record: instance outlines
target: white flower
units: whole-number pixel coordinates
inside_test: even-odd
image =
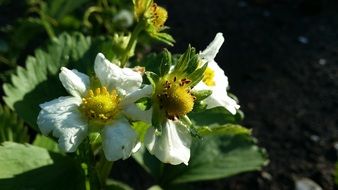
[[[61,70],[59,77],[62,84],[71,96],[67,96],[58,98],[40,105],[41,109],[37,122],[42,133],[46,135],[52,132],[53,136],[58,138],[59,145],[62,150],[68,152],[74,152],[87,135],[91,127],[95,128],[99,127],[102,138],[102,146],[107,160],[113,161],[128,158],[131,154],[138,141],[137,135],[129,124],[128,119],[135,120],[143,120],[150,121],[149,114],[137,108],[134,102],[140,98],[151,94],[151,88],[147,87],[140,89],[142,82],[142,77],[140,73],[136,72],[129,68],[121,68],[107,60],[100,52],[95,59],[94,69],[100,85],[91,89],[91,84],[88,76],[75,70],[70,70],[64,67]]]
[[[154,155],[161,161],[165,163],[169,163],[175,165],[183,163],[187,165],[190,158],[190,152],[191,140],[192,138],[188,129],[182,122],[178,120],[174,121],[169,119],[167,119],[162,129],[162,133],[159,135],[156,134],[156,130],[152,127],[149,128],[146,134],[144,143],[145,143],[150,153]]]
[[[211,90],[212,94],[204,100],[207,105],[207,109],[208,109],[220,106],[225,107],[231,114],[236,114],[236,110],[240,107],[235,100],[228,96],[227,91],[229,86],[227,77],[224,72],[214,60],[218,52],[224,41],[223,34],[221,33],[217,33],[215,38],[207,47],[204,51],[200,52],[200,57],[209,64],[204,74],[204,78],[194,87],[194,90]]]
[[[162,122],[162,130],[160,134],[153,126],[149,128],[146,134],[144,143],[151,154],[155,155],[160,160],[165,163],[169,163],[175,165],[183,163],[188,165],[190,157],[191,135],[189,129],[191,122],[186,114],[193,110],[194,98],[190,92],[190,90],[196,91],[203,90],[211,90],[212,94],[204,100],[207,104],[207,109],[220,106],[224,107],[233,114],[236,114],[236,111],[239,107],[236,101],[229,97],[227,93],[228,84],[228,80],[223,71],[214,60],[215,57],[224,41],[222,34],[218,33],[215,38],[205,50],[199,54],[200,57],[204,63],[208,62],[208,66],[204,74],[203,80],[191,89],[185,86],[187,79],[177,77],[175,73],[175,66],[172,66],[168,75],[164,78],[159,80],[160,84],[155,85],[159,87],[155,91],[154,97],[158,98],[157,102],[159,105],[159,111],[163,111],[166,116]]]

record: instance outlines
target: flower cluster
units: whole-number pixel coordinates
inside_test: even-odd
[[[205,104],[207,109],[221,106],[227,109],[230,113],[235,114],[239,107],[235,100],[227,95],[228,81],[223,71],[214,60],[224,40],[222,34],[218,33],[215,38],[205,50],[196,54],[194,49],[189,47],[187,51],[176,60],[172,59],[169,52],[165,53],[166,61],[161,66],[161,73],[145,72],[151,84],[145,84],[142,77],[144,73],[132,68],[120,68],[118,63],[112,63],[105,58],[103,54],[99,53],[95,60],[94,66],[95,76],[89,76],[76,70],[70,70],[64,67],[60,69],[59,80],[70,95],[58,98],[40,105],[41,109],[38,118],[38,125],[42,133],[46,135],[52,133],[58,140],[60,148],[67,153],[76,151],[81,142],[93,133],[98,134],[106,160],[114,161],[127,158],[140,147],[141,139],[131,124],[136,121],[143,121],[149,125],[143,142],[151,154],[155,155],[160,161],[176,165],[183,163],[187,165],[190,158],[190,148],[192,140],[191,131],[191,122],[187,114],[194,111],[197,104]],[[143,5],[140,0],[135,3],[140,7],[137,14],[150,14],[151,11],[164,16],[162,8],[149,1]],[[146,109],[140,109],[136,102],[144,98],[148,99],[151,106]],[[153,16],[151,21],[154,26],[162,27],[166,18],[155,20]]]

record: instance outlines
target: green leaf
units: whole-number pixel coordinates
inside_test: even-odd
[[[206,110],[205,110],[198,112],[191,112],[189,113],[189,117],[193,122],[196,125],[201,126],[205,126],[217,124],[221,125],[231,123],[235,124],[239,122],[241,120],[239,117],[239,113],[235,115],[233,115],[227,110],[223,107],[217,107]]]
[[[18,190],[29,189],[42,190],[46,189],[57,190],[61,189],[70,190],[84,189],[84,176],[80,164],[69,157],[54,153],[50,153],[45,149],[26,144],[19,144],[8,142],[4,142],[0,148],[0,168],[7,168],[0,170],[0,186],[2,190],[11,190],[15,189]]]
[[[267,156],[264,150],[256,146],[254,139],[247,135],[239,134],[241,135],[223,136],[216,138],[211,137],[206,137],[201,140],[194,141],[191,148],[191,156],[188,167],[182,164],[177,166],[162,163],[143,149],[134,156],[135,160],[143,166],[157,181],[162,187],[166,187],[175,184],[191,182],[196,181],[217,179],[227,177],[241,173],[256,170],[260,170],[262,166],[267,165]]]
[[[28,18],[23,18],[19,19],[14,23],[13,28],[8,31],[6,36],[10,39],[6,40],[9,41],[9,49],[8,53],[9,55],[13,60],[13,62],[21,56],[35,48],[37,44],[41,44],[45,40],[44,33],[44,29],[41,20],[37,18],[27,17]]]
[[[168,171],[163,172],[171,174],[166,178],[174,183],[183,183],[202,180],[209,180],[222,178],[234,175],[243,172],[258,170],[263,166],[267,164],[267,157],[265,151],[257,147],[252,139],[246,135],[237,135],[233,136],[229,136],[221,138],[206,138],[192,145],[191,152],[192,156],[188,167],[181,165],[176,167],[172,166],[168,166]]]
[[[199,136],[218,135],[228,136],[241,135],[251,135],[251,130],[239,125],[231,124],[227,124],[225,125],[207,126],[201,127],[197,127],[197,132]]]
[[[134,190],[131,187],[124,183],[120,181],[109,179],[107,181],[107,185],[105,189],[110,190]]]
[[[28,142],[29,140],[29,136],[27,132],[27,128],[25,127],[24,126],[23,121],[17,117],[17,116],[14,112],[10,111],[8,107],[0,105],[0,143],[5,141],[22,142],[20,143]]]
[[[58,20],[65,16],[65,15],[69,14],[75,10],[84,6],[82,5],[86,3],[90,0],[78,0],[74,1],[64,0],[56,0],[58,1],[52,0],[46,0],[48,9],[47,7],[46,13],[47,13],[54,18],[58,19]]]
[[[64,89],[58,78],[59,71],[62,66],[66,66],[72,69],[76,69],[82,72],[89,73],[93,73],[93,65],[96,54],[102,50],[100,47],[105,41],[101,38],[97,38],[94,42],[89,38],[77,33],[71,35],[64,33],[50,43],[45,50],[39,49],[35,51],[34,57],[28,57],[26,61],[26,68],[17,67],[17,72],[11,76],[11,83],[4,84],[3,87],[5,94],[4,101],[11,109],[15,109],[19,116],[22,118],[34,128],[37,129],[36,124],[36,119],[40,110],[39,104],[46,102],[61,96],[67,96],[68,94]]]
[[[33,143],[33,145],[43,148],[47,149],[49,151],[56,152],[60,152],[60,150],[58,144],[59,143],[57,143],[52,139],[46,136],[40,135],[38,134],[35,139]]]
[[[161,73],[161,67],[160,63],[162,62],[163,56],[162,58],[161,54],[153,53],[149,53],[151,54],[146,55],[143,59],[139,60],[138,61],[133,63],[132,66],[138,66],[145,67],[146,69],[146,71],[150,71],[159,74]]]
[[[156,185],[154,185],[152,186],[146,190],[163,190],[160,186]]]
[[[335,184],[338,184],[338,161],[335,166]]]

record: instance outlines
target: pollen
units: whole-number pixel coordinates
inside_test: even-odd
[[[193,109],[195,97],[191,94],[190,89],[190,87],[186,85],[191,82],[190,80],[186,79],[177,80],[176,76],[171,81],[167,80],[163,83],[163,87],[161,92],[157,95],[157,97],[160,103],[160,108],[165,110],[166,114],[169,119],[174,119],[187,114],[188,113]]]
[[[150,8],[151,16],[151,21],[153,25],[158,31],[162,29],[163,28],[166,21],[168,17],[168,14],[165,8],[162,7],[157,5],[156,3],[153,3]]]
[[[214,81],[215,74],[214,70],[213,70],[209,67],[207,67],[204,73],[204,75],[202,81],[208,86],[215,86],[215,79]]]
[[[89,120],[95,120],[97,121],[106,122],[114,118],[118,111],[119,98],[117,93],[115,89],[110,92],[109,93],[106,87],[100,87],[102,88],[97,88],[93,90],[89,90],[87,94],[83,99],[82,97],[82,104],[80,105],[80,109]]]

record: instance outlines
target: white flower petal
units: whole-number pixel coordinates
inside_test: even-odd
[[[131,127],[127,120],[125,119],[121,119],[116,121],[110,125],[105,127],[102,134],[103,138],[103,148],[106,159],[111,161],[115,161],[121,159],[126,159],[131,156],[132,151],[137,144],[137,135]]]
[[[228,78],[225,74],[224,72],[215,61],[210,61],[208,64],[208,68],[209,68],[213,71],[215,75],[214,76],[215,86],[211,86],[212,88],[216,88],[220,89],[227,90],[229,86]]]
[[[102,53],[99,53],[96,57],[95,61],[94,68],[96,75],[99,79],[102,85],[107,87],[110,90],[114,88],[118,89],[117,90],[124,95],[128,94],[136,90],[141,86],[142,82],[142,77],[140,73],[136,72],[129,68],[121,68],[115,64],[112,63],[106,59]]]
[[[64,67],[62,67],[59,76],[59,78],[62,83],[62,84],[67,91],[69,93],[74,96],[80,97],[84,96],[89,86],[90,82],[89,77],[86,75],[76,70],[70,70]]]
[[[222,92],[217,91],[213,91],[211,95],[204,100],[207,105],[207,109],[210,109],[216,107],[221,106],[227,109],[231,114],[235,115],[237,111],[240,107],[235,100],[228,96],[226,92],[222,91]]]
[[[124,115],[129,119],[135,121],[143,121],[149,124],[151,124],[152,113],[152,109],[146,110],[144,111],[139,108],[134,104],[130,104],[130,105],[124,107],[123,110]]]
[[[151,124],[152,109],[151,109],[144,111],[137,107],[135,103],[138,100],[144,97],[151,97],[152,93],[152,86],[150,85],[146,85],[144,88],[136,90],[135,92],[131,93],[124,98],[120,103],[121,109],[122,109],[124,114],[130,119],[136,121],[143,121],[148,123]]]
[[[215,81],[215,86],[208,86],[202,81],[199,82],[194,88],[194,90],[211,90],[212,94],[204,100],[207,105],[207,109],[210,109],[216,107],[221,106],[227,109],[230,113],[235,114],[236,114],[237,109],[240,107],[235,100],[228,96],[227,92],[228,86],[228,79],[224,72],[218,65],[215,61],[210,61],[208,65],[209,68],[213,70],[215,75],[213,80]]]
[[[143,89],[138,89],[124,97],[120,104],[123,106],[126,105],[133,104],[138,100],[144,97],[151,97],[152,93],[153,90],[152,85],[147,85],[142,88]]]
[[[145,139],[145,143],[150,153],[156,156],[160,160],[165,163],[169,163],[175,165],[183,163],[187,165],[190,158],[191,135],[185,125],[178,121],[167,120],[166,125],[162,129],[162,134],[158,136],[155,134],[155,130],[153,127],[149,128],[146,134]]]
[[[87,135],[87,123],[83,119],[81,115],[77,109],[73,109],[73,106],[70,106],[70,108],[63,111],[56,109],[47,109],[52,106],[51,102],[58,102],[54,100],[49,103],[49,107],[46,107],[40,111],[37,122],[40,129],[42,133],[46,135],[53,131],[53,136],[59,138],[58,142],[61,150],[68,152],[74,152],[82,141]],[[58,107],[60,103],[55,103],[55,106]],[[58,100],[60,99],[55,99]],[[56,112],[51,112],[54,111]]]
[[[204,59],[208,61],[213,60],[216,56],[218,52],[224,41],[224,38],[222,33],[217,33],[214,39],[207,47],[204,51],[200,53],[200,56]]]
[[[41,110],[38,116],[37,122],[40,130],[42,133],[46,135],[50,133],[55,127],[55,126],[59,127],[60,125],[61,120],[65,117],[64,113],[72,112],[78,109],[78,105],[81,103],[81,99],[76,97],[72,97],[68,96],[69,97],[61,97],[57,99],[55,99],[51,101],[40,104]]]
[[[59,147],[63,150],[67,152],[74,152],[87,135],[88,125],[87,127],[87,122],[83,120],[81,114],[78,112],[72,112],[61,122],[61,127],[53,131],[54,136],[59,138],[58,143],[59,141]]]
[[[40,108],[45,111],[49,113],[62,113],[73,110],[77,109],[79,105],[80,105],[82,101],[81,98],[77,97],[65,96],[67,97],[60,97],[51,101],[40,104]]]
[[[138,142],[132,150],[132,153],[135,153],[141,148],[142,144],[141,142]]]

